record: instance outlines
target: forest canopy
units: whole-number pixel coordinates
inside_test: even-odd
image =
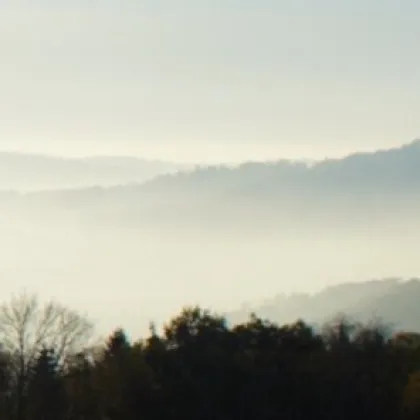
[[[152,324],[148,336],[133,342],[122,328],[114,330],[103,344],[91,346],[92,326],[84,317],[56,303],[40,304],[35,296],[22,295],[3,305],[0,312],[0,326],[2,346],[0,370],[0,419],[34,420],[81,419],[281,419],[304,419],[313,418],[336,419],[418,419],[420,414],[420,335],[409,331],[395,332],[378,322],[361,324],[340,318],[316,330],[302,320],[287,325],[279,325],[252,315],[245,323],[229,326],[224,317],[198,307],[186,308],[166,324],[160,334]]]

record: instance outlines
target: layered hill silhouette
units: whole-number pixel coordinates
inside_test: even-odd
[[[412,220],[420,207],[420,139],[397,148],[369,153],[359,153],[340,159],[329,159],[311,164],[284,160],[264,163],[251,162],[236,166],[213,166],[176,170],[176,165],[145,162],[134,159],[100,158],[78,161],[65,160],[61,162],[39,159],[16,157],[20,164],[27,158],[30,170],[22,170],[22,176],[39,180],[43,178],[53,179],[53,174],[62,183],[65,178],[90,185],[99,184],[94,187],[31,193],[20,195],[2,194],[2,200],[35,213],[50,210],[57,214],[61,212],[89,225],[114,224],[126,227],[159,225],[160,227],[182,229],[189,227],[215,226],[224,229],[287,229],[292,225],[294,230],[327,223],[333,225],[357,223],[361,226]],[[127,177],[135,181],[136,177],[144,181],[137,183],[133,181],[123,185],[105,187],[107,182],[122,183]],[[0,161],[3,183],[9,170]],[[7,186],[9,190],[13,189],[12,180]],[[165,171],[170,173],[157,175]]]
[[[137,319],[149,320],[158,311],[163,318],[166,309],[189,303],[216,306],[222,310],[237,307],[243,301],[258,301],[263,297],[293,290],[313,292],[329,284],[345,283],[397,274],[405,278],[419,276],[418,241],[420,234],[420,140],[397,148],[311,163],[282,160],[264,163],[252,162],[236,166],[213,166],[184,169],[169,175],[159,175],[150,180],[106,187],[104,181],[90,187],[19,193],[3,178],[5,186],[0,194],[0,241],[3,258],[1,277],[19,284],[30,282],[68,296],[83,287],[85,299],[94,299],[98,289],[108,298],[97,305],[102,308],[119,298],[127,306],[129,301],[139,310]],[[301,317],[318,323],[340,311],[367,317],[373,314],[410,327],[412,310],[418,299],[418,282],[395,285],[391,282],[385,293],[388,283],[328,290],[319,295],[284,296],[262,305],[252,304],[252,308],[261,316],[269,316],[281,322]],[[137,166],[137,160],[99,158],[92,161],[102,168]],[[139,288],[138,296],[133,296],[133,284]]]
[[[79,188],[94,186],[112,186],[143,182],[161,174],[176,172],[183,166],[174,163],[157,161],[151,161],[128,157],[113,157],[101,156],[77,159],[61,158],[40,155],[5,152],[0,152],[0,190],[12,190],[29,191],[33,190]]]
[[[397,148],[353,154],[343,158],[329,159],[311,163],[303,161],[280,160],[269,162],[248,162],[235,166],[220,165],[194,168],[194,170],[159,176],[141,186],[140,191],[189,193],[226,194],[235,196],[254,197],[258,196],[264,198],[273,197],[286,192],[293,192],[297,195],[312,191],[327,192],[337,189],[344,193],[378,193],[394,191],[411,191],[419,186],[420,178],[420,139]]]
[[[383,216],[385,207],[387,216],[402,213],[416,214],[420,197],[420,141],[418,140],[398,148],[368,153],[359,153],[340,159],[329,159],[312,164],[284,160],[266,163],[250,162],[235,167],[223,166],[202,167],[154,177],[152,180],[138,184],[133,183],[107,188],[102,187],[77,189],[25,195],[24,199],[32,203],[48,203],[69,212],[69,209],[81,210],[86,214],[92,210],[96,222],[113,216],[128,223],[156,223],[172,225],[211,223],[226,226],[252,220],[254,224],[265,224],[269,227],[279,222],[282,226],[301,221],[322,220],[346,220],[350,217],[363,223],[375,222]],[[107,174],[111,167],[128,177],[137,170],[137,161],[133,161],[131,166],[115,164],[100,159],[86,162],[70,162],[81,168],[79,173],[103,173]],[[69,164],[66,160],[63,167],[57,163],[57,171],[66,171]],[[164,165],[154,167],[156,172],[172,168]],[[139,170],[140,176],[146,176],[144,171]],[[145,164],[140,162],[139,167],[144,169]]]
[[[259,304],[255,303],[247,305],[235,312],[228,314],[228,318],[233,322],[241,322],[249,318],[250,313],[255,313],[259,316],[281,324],[291,322],[297,319],[302,319],[315,324],[322,325],[341,317],[346,317],[353,321],[365,323],[372,322],[379,322],[395,330],[420,331],[419,323],[420,315],[420,280],[416,278],[407,280],[392,278],[389,279],[375,280],[360,283],[351,283],[332,286],[313,294],[280,295]]]

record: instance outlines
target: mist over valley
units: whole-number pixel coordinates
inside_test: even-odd
[[[121,174],[131,173],[141,162],[111,159],[119,164],[113,166],[99,159],[101,175],[79,187],[83,180],[83,165],[63,166],[60,159],[49,158],[50,170],[43,171],[43,185],[34,183],[29,191],[19,191],[18,183],[11,178],[10,186],[2,177],[0,236],[3,257],[0,271],[4,296],[21,289],[38,290],[90,314],[100,321],[100,330],[110,329],[112,323],[119,322],[137,335],[144,331],[150,321],[162,322],[185,305],[197,304],[227,313],[233,313],[247,301],[257,310],[260,302],[284,293],[315,293],[328,286],[393,276],[409,279],[420,273],[418,254],[420,181],[420,143],[415,141],[399,148],[369,153],[355,154],[342,159],[326,160],[311,164],[281,160],[273,162],[252,162],[232,167],[216,166],[176,169],[176,165],[157,165],[149,179],[134,176],[124,184]],[[14,155],[13,164],[20,169],[21,178],[33,179],[30,166],[26,173],[23,163]],[[298,315],[290,310],[291,322]],[[336,309],[341,308],[338,296]],[[71,178],[75,187],[69,189]]]

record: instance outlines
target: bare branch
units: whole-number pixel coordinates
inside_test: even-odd
[[[90,338],[93,331],[92,325],[82,316],[54,302],[49,302],[41,305],[36,296],[24,293],[18,296],[14,296],[11,301],[0,306],[0,341],[7,352],[15,357],[17,362],[16,366],[20,375],[24,375],[28,367],[35,359],[43,347],[54,349],[61,364],[63,364],[70,353],[80,351]]]

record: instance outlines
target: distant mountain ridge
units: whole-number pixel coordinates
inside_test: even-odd
[[[120,164],[120,158],[96,158],[92,160],[71,162],[79,168],[79,182],[87,183],[90,188],[75,188],[68,192],[58,187],[56,191],[28,194],[21,197],[25,202],[21,207],[31,211],[28,202],[41,208],[54,208],[56,212],[64,211],[66,215],[89,225],[114,224],[131,228],[135,226],[183,229],[201,229],[204,225],[223,230],[235,229],[240,230],[249,229],[271,231],[300,228],[304,230],[317,225],[325,227],[357,225],[363,230],[386,225],[390,229],[398,223],[405,223],[404,229],[412,229],[420,209],[420,139],[397,148],[367,153],[357,153],[341,159],[328,159],[311,164],[285,160],[264,163],[250,162],[233,167],[225,165],[187,168],[164,163],[146,171],[143,161],[130,160],[130,164]],[[55,161],[57,172],[56,178],[62,183],[68,168],[68,161],[64,160],[59,163]],[[8,172],[2,164],[0,155],[0,180],[5,180]],[[123,182],[124,177],[140,178],[144,181]],[[35,180],[42,178],[42,166],[39,173],[33,170]],[[47,179],[53,179],[50,172]]]
[[[216,166],[199,167],[194,171],[180,173],[175,176],[167,175],[160,176],[146,184],[143,188],[162,188],[166,184],[168,188],[182,188],[217,187],[221,190],[243,194],[254,192],[256,188],[265,193],[273,192],[277,189],[308,188],[317,188],[326,189],[336,186],[350,188],[360,191],[370,191],[377,189],[402,186],[411,187],[420,185],[420,139],[395,148],[371,152],[355,153],[343,158],[327,159],[310,163],[304,161],[286,160],[280,160],[268,162],[246,162],[235,167],[222,165]]]
[[[79,189],[92,186],[113,187],[120,188],[127,184],[140,184],[138,190],[160,192],[166,191],[177,192],[232,193],[245,196],[256,193],[261,195],[298,189],[303,191],[317,189],[327,190],[336,187],[362,192],[401,187],[411,188],[420,185],[420,138],[399,147],[371,152],[355,153],[342,158],[327,159],[311,162],[282,159],[265,162],[246,162],[236,165],[190,165],[161,161],[145,160],[134,157],[97,156],[82,158],[61,158],[39,155],[8,152],[0,152],[0,189],[18,189],[26,183],[51,184],[47,189],[60,189],[60,183],[75,184],[65,188]]]
[[[254,312],[259,316],[281,324],[292,322],[300,318],[320,325],[340,316],[345,316],[360,322],[368,322],[374,320],[378,320],[394,328],[410,331],[419,331],[420,307],[418,303],[420,299],[420,279],[416,278],[407,280],[395,278],[375,280],[360,283],[340,284],[326,288],[312,295],[307,294],[281,295],[261,303],[254,303],[227,315],[232,322],[240,322],[248,318],[249,314]]]
[[[111,186],[145,182],[160,174],[173,173],[187,166],[169,162],[152,161],[131,157],[118,157],[96,156],[88,158],[67,158],[10,152],[0,152],[0,190],[12,190],[29,191],[34,190],[80,188],[95,186]]]

